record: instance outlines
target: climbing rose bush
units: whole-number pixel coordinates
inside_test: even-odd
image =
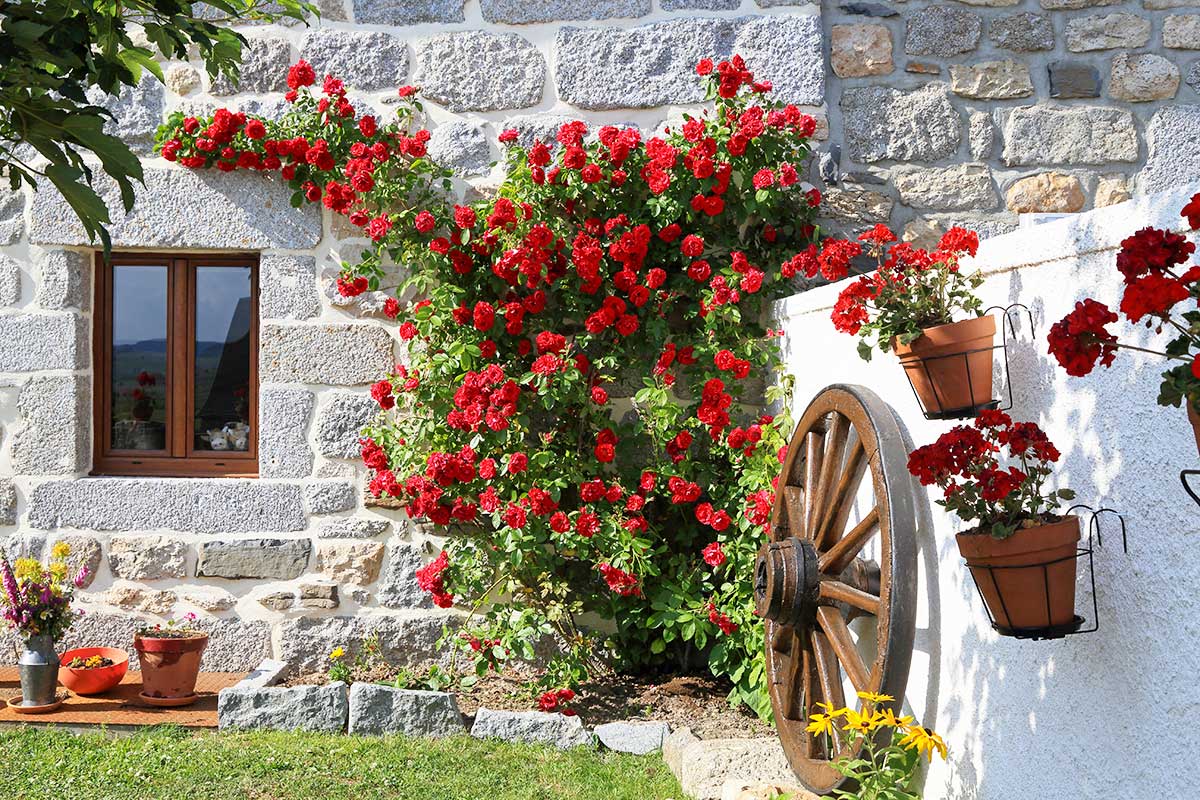
[[[1124,240],[1116,262],[1124,283],[1119,309],[1130,323],[1139,324],[1157,333],[1168,330],[1174,335],[1163,350],[1150,350],[1120,341],[1107,327],[1120,319],[1107,305],[1088,297],[1078,302],[1072,312],[1052,326],[1048,334],[1049,351],[1070,376],[1087,376],[1098,364],[1110,367],[1120,349],[1141,350],[1177,362],[1162,374],[1158,404],[1179,407],[1185,399],[1194,407],[1200,409],[1200,292],[1200,265],[1186,265],[1197,249],[1184,235],[1149,227],[1138,231]],[[1200,194],[1196,194],[1180,212],[1191,231],[1200,231]]]
[[[761,626],[753,617],[752,572],[774,499],[773,486],[791,420],[765,413],[766,400],[786,401],[782,386],[764,393],[778,358],[776,333],[762,327],[764,304],[786,286],[784,266],[818,236],[812,222],[821,196],[799,180],[816,122],[797,108],[769,100],[770,88],[738,58],[697,65],[712,107],[650,138],[635,129],[567,122],[550,141],[532,140],[511,129],[500,134],[506,177],[493,197],[458,205],[444,189],[448,173],[428,160],[415,92],[405,86],[396,121],[356,118],[339,81],[326,77],[318,100],[312,70],[302,61],[290,71],[292,110],[277,122],[223,111],[203,120],[175,115],[158,135],[162,155],[194,168],[277,170],[295,191],[294,202],[320,202],[360,228],[371,243],[354,263],[344,262],[338,290],[349,296],[381,287],[393,263],[408,275],[386,309],[408,347],[407,359],[370,390],[383,413],[361,438],[371,494],[400,501],[412,517],[447,537],[444,552],[418,572],[417,582],[437,606],[457,605],[472,612],[455,642],[483,671],[509,659],[544,658],[544,689],[569,688],[597,668],[707,667],[734,682],[736,695],[765,715]]]

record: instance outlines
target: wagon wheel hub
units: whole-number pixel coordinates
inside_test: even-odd
[[[756,566],[755,598],[758,615],[783,625],[808,625],[814,617],[819,596],[819,573],[816,549],[811,542],[793,537],[777,542],[769,542],[760,549]]]

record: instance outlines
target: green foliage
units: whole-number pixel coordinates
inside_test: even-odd
[[[0,23],[0,172],[6,174],[13,190],[25,183],[36,186],[39,179],[49,180],[63,195],[93,240],[99,235],[107,249],[110,243],[104,226],[110,222],[108,207],[94,189],[95,165],[88,156],[98,160],[101,171],[116,181],[126,211],[133,206],[134,182],[143,179],[140,163],[124,142],[102,130],[111,113],[87,99],[91,87],[110,95],[137,84],[145,71],[162,81],[159,59],[188,59],[190,47],[198,51],[211,75],[237,76],[244,38],[225,25],[238,19],[271,21],[283,17],[299,19],[316,11],[311,4],[297,0],[210,0],[194,6],[187,0],[129,0],[119,3],[66,0],[19,0],[4,3]]]

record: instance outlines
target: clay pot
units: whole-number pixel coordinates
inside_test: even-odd
[[[1196,442],[1198,453],[1200,453],[1200,413],[1191,402],[1185,399],[1187,410],[1188,419],[1192,426]]]
[[[60,658],[61,669],[59,675],[60,682],[77,695],[96,695],[107,691],[119,684],[126,674],[130,657],[125,651],[107,647],[86,647],[66,651]],[[69,662],[77,657],[86,659],[92,656],[99,656],[112,660],[113,664],[107,667],[89,669],[68,667]]]
[[[134,637],[134,647],[137,652],[141,669],[144,695],[153,698],[185,698],[195,695],[195,689],[202,653],[208,642],[208,634],[198,633],[194,636],[183,638],[155,638],[139,635]]]
[[[996,625],[1008,629],[1034,629],[1070,624],[1075,618],[1076,563],[1077,544],[1081,537],[1079,517],[1069,516],[1056,522],[1021,530],[1006,539],[996,539],[986,533],[961,533],[956,536],[957,543]]]
[[[924,329],[922,336],[905,346],[893,338],[892,349],[900,360],[924,410],[930,416],[944,418],[972,415],[976,408],[992,401],[993,348],[996,330],[996,319],[991,315]]]

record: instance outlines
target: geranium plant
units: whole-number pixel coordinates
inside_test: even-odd
[[[925,329],[954,322],[959,314],[977,315],[982,305],[973,292],[983,280],[978,271],[964,272],[959,269],[962,256],[974,256],[979,248],[976,233],[955,226],[945,233],[936,249],[931,251],[898,241],[893,232],[880,223],[859,236],[857,241],[827,238],[818,247],[815,243],[793,260],[793,269],[811,278],[819,275],[832,282],[847,277],[853,259],[865,253],[875,259],[878,269],[853,281],[841,291],[832,314],[833,324],[838,331],[861,337],[857,350],[864,360],[871,360],[873,336],[877,348],[884,352],[893,351],[893,341],[906,345],[921,337]]]
[[[839,757],[832,762],[833,767],[857,783],[854,791],[834,790],[834,796],[840,800],[919,800],[921,795],[915,784],[922,753],[931,760],[935,751],[944,761],[947,757],[947,748],[941,736],[931,729],[916,724],[912,716],[898,716],[886,705],[895,701],[891,696],[869,692],[859,692],[859,697],[864,701],[861,709],[847,707],[837,708],[827,703],[818,703],[822,711],[811,716],[806,730],[815,735],[825,737],[828,749],[834,752],[833,737],[835,727],[840,729],[850,748],[862,747],[857,757]]]
[[[790,258],[816,239],[813,221],[820,194],[799,182],[816,121],[796,108],[769,100],[770,87],[737,58],[698,64],[714,107],[649,138],[636,129],[568,123],[549,141],[522,142],[517,129],[501,133],[508,176],[493,197],[456,206],[441,188],[448,172],[428,160],[415,91],[404,86],[398,119],[356,118],[339,81],[326,77],[319,100],[309,90],[316,77],[303,61],[289,71],[293,109],[278,122],[224,111],[204,120],[175,115],[157,137],[163,155],[192,168],[278,170],[296,191],[294,202],[319,202],[361,228],[371,243],[354,263],[345,262],[337,287],[348,297],[380,287],[391,264],[402,263],[409,276],[385,308],[408,347],[407,359],[370,391],[384,413],[361,439],[372,495],[398,498],[411,516],[450,536],[438,558],[418,572],[418,582],[437,605],[469,608],[466,634],[445,637],[475,659],[478,672],[555,643],[541,686],[548,690],[569,689],[599,664],[700,666],[732,679],[738,695],[764,714],[770,708],[762,684],[762,630],[753,616],[750,575],[774,498],[772,487],[790,420],[762,413],[766,400],[783,400],[783,388],[762,393],[778,354],[775,336],[761,325],[761,311],[795,273]]]
[[[1122,341],[1106,328],[1120,319],[1108,306],[1091,298],[1077,302],[1073,311],[1051,327],[1049,334],[1049,352],[1070,375],[1080,377],[1087,375],[1099,364],[1109,368],[1114,361],[1118,349],[1135,350],[1161,356],[1174,363],[1162,376],[1157,403],[1178,407],[1186,398],[1193,408],[1200,408],[1200,285],[1200,266],[1185,266],[1197,249],[1184,235],[1157,228],[1144,228],[1122,241],[1116,264],[1124,283],[1119,309],[1130,323],[1141,324],[1157,333],[1170,330],[1173,337],[1162,350],[1145,348]],[[1200,230],[1200,194],[1196,194],[1181,212],[1191,231]]]
[[[31,558],[18,558],[12,563],[0,548],[0,583],[3,589],[2,600],[4,621],[20,636],[27,639],[35,636],[49,635],[57,642],[79,615],[71,607],[74,591],[86,582],[90,569],[85,565],[73,573],[67,560],[71,551],[68,544],[59,541],[52,549],[50,558],[46,564]]]
[[[981,413],[972,425],[959,425],[941,435],[935,443],[915,449],[910,455],[908,469],[925,486],[937,484],[944,496],[937,502],[975,530],[1001,540],[1011,536],[1019,529],[1035,527],[1053,519],[1060,501],[1074,499],[1072,490],[1048,488],[1046,484],[1061,453],[1035,423],[1013,421],[1004,411],[988,410]]]

